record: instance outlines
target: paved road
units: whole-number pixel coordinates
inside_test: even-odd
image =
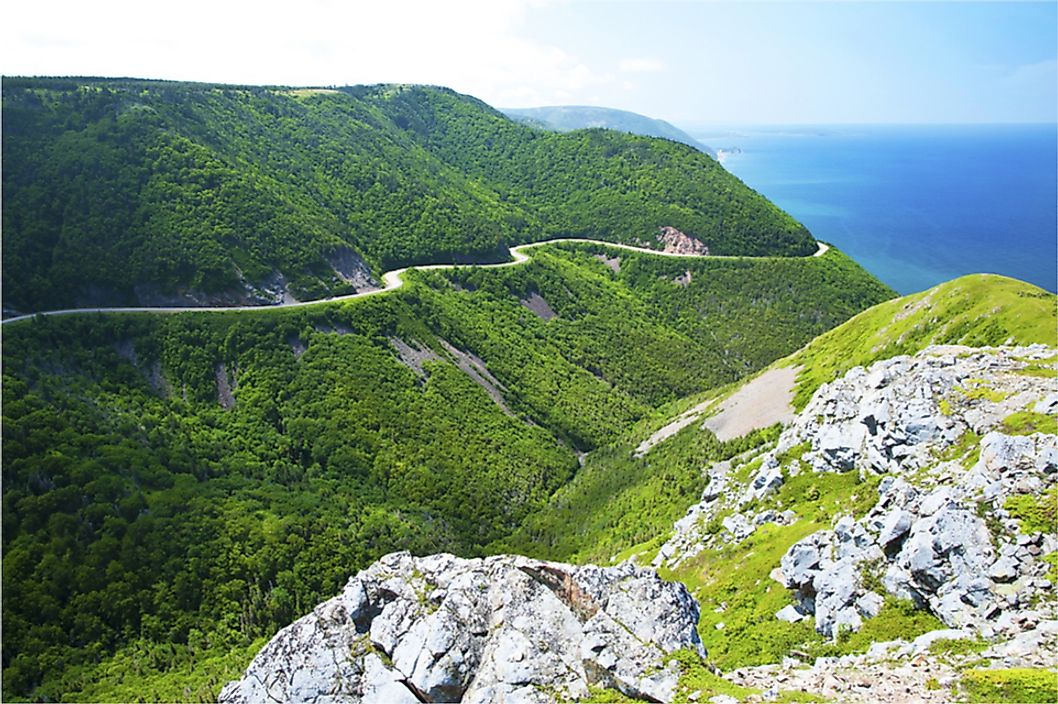
[[[428,270],[450,269],[460,267],[499,268],[518,265],[529,260],[528,250],[547,245],[566,242],[586,243],[660,256],[692,258],[729,259],[745,258],[738,256],[676,254],[627,245],[582,238],[558,238],[510,247],[511,261],[491,264],[441,264],[412,266],[385,272],[382,277],[383,287],[338,297],[272,305],[181,307],[126,307],[65,309],[26,314],[2,320],[3,325],[33,318],[38,315],[53,316],[93,313],[157,313],[261,311],[309,306],[350,300],[380,294],[400,288],[404,284],[403,274],[411,269]],[[818,241],[818,250],[811,256],[818,257],[829,251],[829,246]]]

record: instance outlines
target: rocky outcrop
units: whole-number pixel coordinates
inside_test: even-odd
[[[1027,360],[1054,356],[1047,348],[984,351],[941,348],[855,370],[817,392],[783,446],[805,441],[812,448],[801,457],[817,472],[858,470],[863,474],[889,473],[878,486],[879,502],[859,522],[843,516],[832,530],[818,532],[793,546],[783,559],[777,579],[795,592],[801,612],[814,615],[818,632],[832,636],[841,628],[855,630],[881,606],[882,594],[864,585],[880,579],[883,592],[914,601],[953,628],[964,628],[987,636],[1016,634],[1027,613],[1042,608],[1036,597],[1055,588],[1044,576],[1049,567],[1037,558],[1058,548],[1054,535],[1024,530],[1005,508],[1010,497],[1037,496],[1058,481],[1058,436],[1039,433],[1016,437],[996,430],[1010,414],[1048,404],[1050,380],[1013,373]],[[986,436],[974,443],[977,432]]]
[[[347,247],[339,247],[328,256],[327,260],[334,272],[335,276],[345,283],[350,284],[358,291],[377,289],[380,283],[372,276],[369,268],[362,258],[353,250]]]
[[[227,704],[271,701],[294,702],[549,702],[559,698],[579,699],[589,695],[589,686],[608,688],[648,701],[670,701],[675,693],[680,669],[667,655],[685,647],[704,652],[696,632],[698,607],[683,585],[661,581],[654,572],[626,564],[614,568],[580,567],[508,556],[466,560],[443,554],[417,558],[403,552],[386,556],[350,580],[343,591],[276,635],[255,658],[242,678],[225,686],[219,700]]]
[[[749,456],[712,466],[701,502],[690,509],[654,562],[674,566],[703,550],[746,538],[765,522],[794,522],[798,516],[788,508],[781,514],[767,504],[789,479],[806,470],[817,474],[857,472],[864,481],[879,477],[876,503],[863,517],[839,516],[832,528],[812,534],[791,547],[771,576],[791,590],[796,601],[775,615],[790,622],[812,617],[819,632],[832,637],[842,630],[855,630],[880,611],[886,595],[911,600],[935,614],[948,626],[991,637],[1012,637],[1039,622],[1057,618],[1047,563],[1040,558],[1058,549],[1056,535],[1025,527],[1008,510],[1010,501],[1039,500],[1058,483],[1058,436],[1041,433],[1013,435],[1003,422],[1017,412],[1053,413],[1058,407],[1053,378],[1018,373],[1029,364],[1055,359],[1055,349],[1038,347],[981,349],[942,346],[854,370],[820,388],[772,449],[754,458]],[[744,480],[734,481],[734,474],[747,465],[753,467]]]
[[[662,245],[662,251],[673,254],[688,255],[709,255],[709,248],[699,240],[671,226],[664,226],[659,228],[659,232],[656,238],[658,243]]]

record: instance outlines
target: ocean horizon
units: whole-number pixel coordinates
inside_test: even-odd
[[[944,125],[866,125],[703,127],[689,131],[695,138],[718,151],[725,168],[805,224],[817,238],[835,245],[901,294],[913,293],[970,273],[995,273],[1027,281],[1051,291],[1058,291],[1058,124]]]

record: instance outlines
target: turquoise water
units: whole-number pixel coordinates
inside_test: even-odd
[[[805,224],[817,238],[833,243],[901,294],[915,292],[968,273],[992,272],[1025,280],[1055,292],[1058,288],[1058,132],[1054,125],[992,125],[984,126],[899,126],[762,128],[695,130],[692,135],[712,148],[742,150],[723,159],[725,167]]]

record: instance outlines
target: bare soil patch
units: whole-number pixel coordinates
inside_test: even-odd
[[[714,432],[721,441],[737,438],[755,430],[767,427],[777,422],[788,423],[794,419],[795,413],[792,403],[799,367],[781,367],[768,370],[743,385],[722,403],[718,412],[704,422],[704,427]]]
[[[483,388],[508,416],[516,417],[506,404],[503,394],[506,389],[487,369],[483,361],[474,354],[460,350],[442,339],[441,342],[445,349],[451,356],[456,366],[466,373],[476,383]]]

